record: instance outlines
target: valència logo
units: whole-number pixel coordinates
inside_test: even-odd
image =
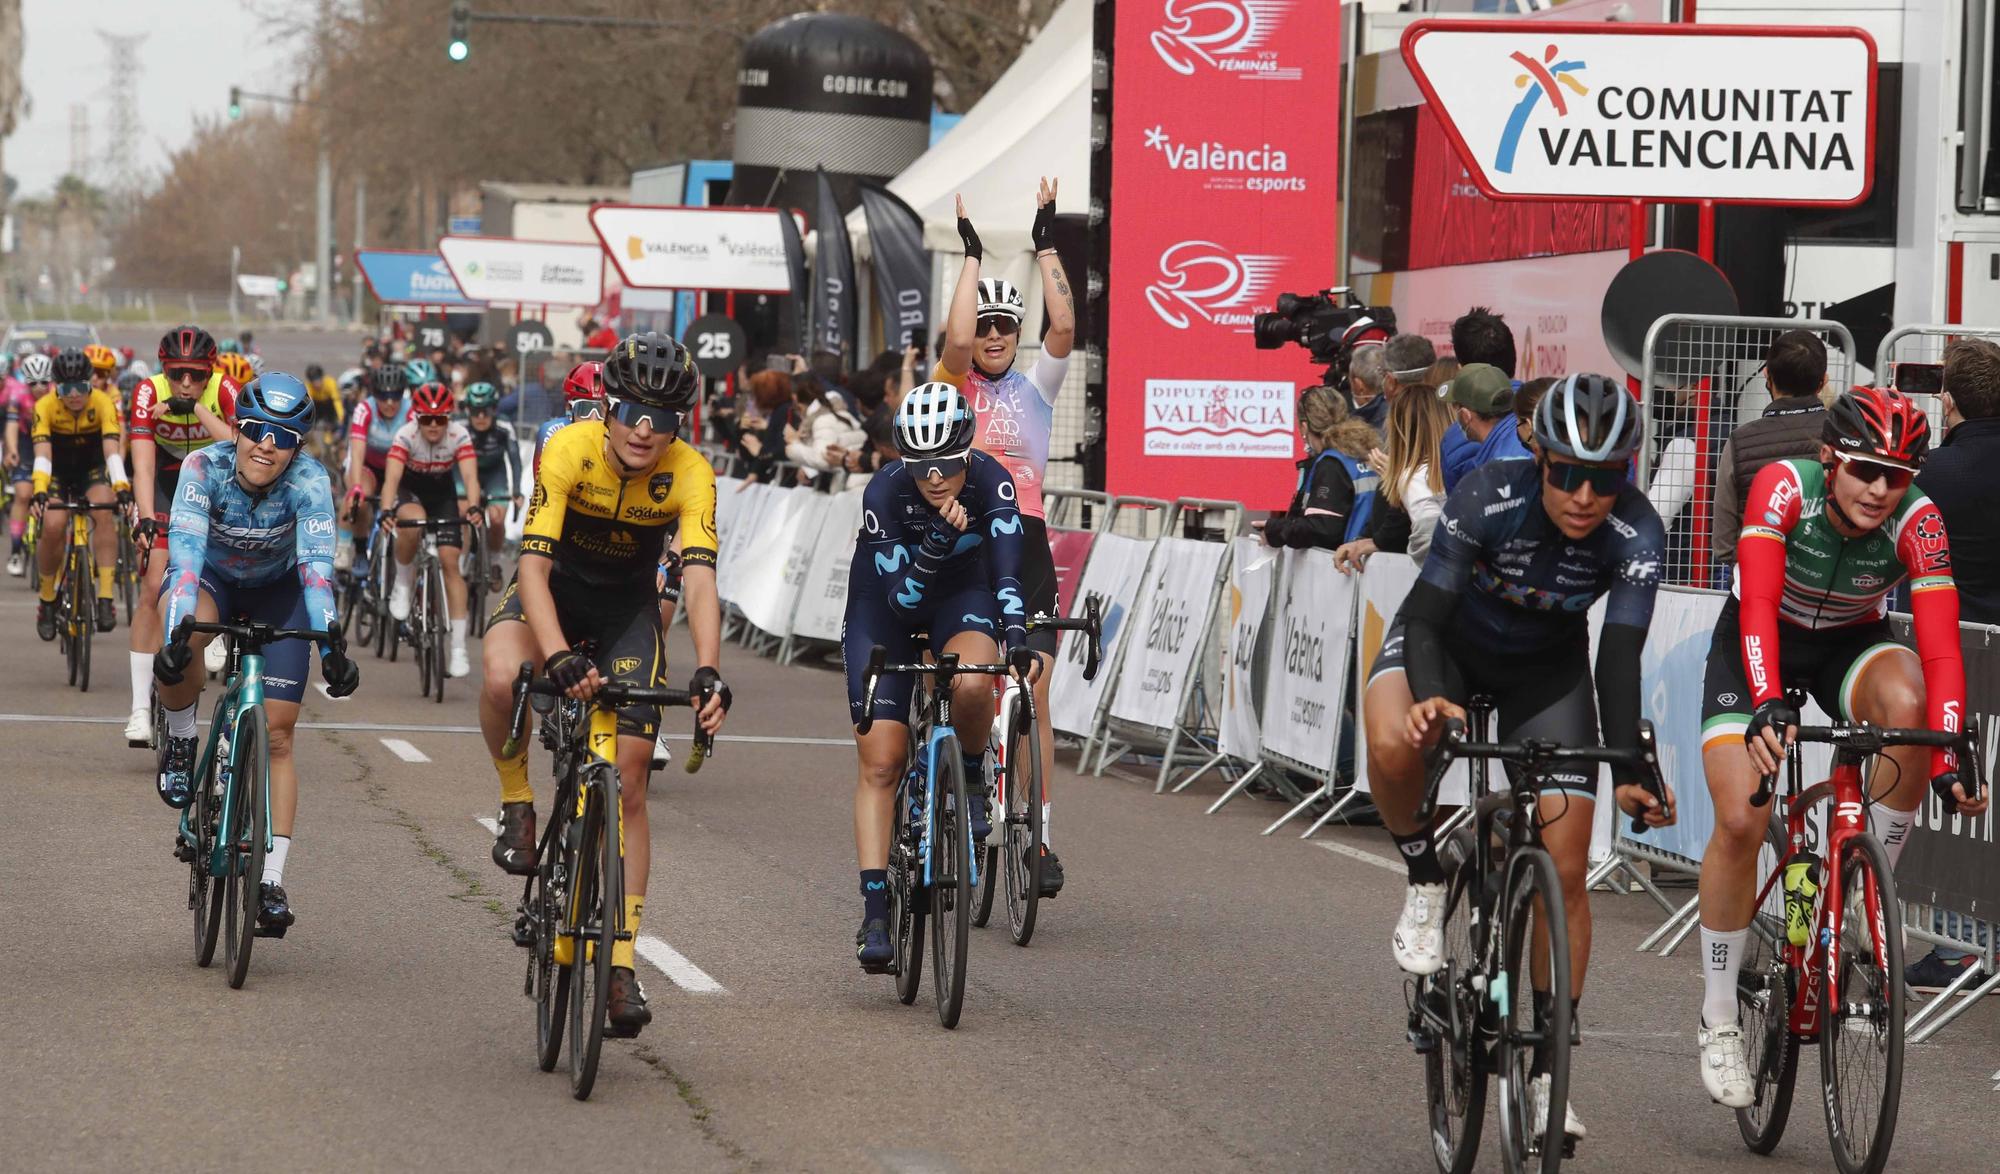
[[[1207,177],[1203,187],[1213,190],[1243,190],[1258,192],[1308,190],[1304,177],[1287,175],[1289,164],[1287,152],[1268,143],[1246,148],[1211,139],[1194,143],[1176,142],[1163,125],[1157,125],[1145,131],[1144,142],[1147,148],[1161,152],[1170,168],[1181,171],[1204,173]]]
[[[1287,15],[1296,5],[1298,0],[1164,0],[1162,24],[1149,38],[1160,58],[1179,75],[1192,76],[1198,67],[1265,80],[1296,80],[1303,74],[1299,66],[1284,67],[1272,45]]]
[[[1157,315],[1171,327],[1185,330],[1199,320],[1244,334],[1249,331],[1256,312],[1267,307],[1265,299],[1288,258],[1277,255],[1239,254],[1213,241],[1182,241],[1165,249],[1160,258],[1160,278],[1146,287],[1145,296]]]

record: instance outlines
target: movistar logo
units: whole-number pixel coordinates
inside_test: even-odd
[[[1021,615],[1025,614],[1024,604],[1018,592],[1013,588],[1009,587],[1000,589],[996,594],[1003,605],[1003,613],[1010,616]]]
[[[898,594],[896,598],[898,604],[906,608],[914,608],[921,603],[923,596],[923,586],[913,578],[906,577],[903,582],[903,588]]]
[[[1023,524],[1018,516],[1009,517],[994,518],[990,528],[990,534],[995,537],[1005,534],[1017,534],[1023,532]]]
[[[911,557],[907,547],[897,545],[886,553],[877,552],[875,556],[875,563],[878,574],[887,575],[895,573],[910,562]]]

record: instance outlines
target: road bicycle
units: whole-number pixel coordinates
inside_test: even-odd
[[[474,637],[484,637],[492,596],[497,587],[489,573],[488,560],[495,556],[490,548],[485,513],[483,509],[478,512],[478,521],[465,523],[464,543],[460,562],[462,577],[467,589],[469,630]]]
[[[219,936],[226,944],[226,977],[230,988],[240,988],[246,979],[260,908],[260,886],[265,858],[271,848],[269,776],[270,737],[264,706],[264,648],[282,640],[301,639],[341,646],[339,624],[325,630],[283,628],[259,621],[200,623],[191,618],[181,621],[170,640],[184,644],[193,632],[229,638],[231,650],[222,693],[212,709],[208,735],[193,772],[194,801],[182,811],[176,842],[176,857],[189,865],[188,906],[194,917],[194,959],[201,968],[211,964]],[[283,937],[282,929],[262,936]],[[158,741],[164,757],[166,739]]]
[[[607,1005],[613,941],[634,939],[624,924],[623,838],[620,777],[616,766],[617,708],[624,705],[688,706],[693,698],[706,705],[707,693],[608,683],[587,703],[568,698],[554,681],[533,678],[533,662],[522,662],[513,687],[514,707],[503,757],[518,755],[529,705],[542,713],[541,743],[552,752],[557,787],[551,813],[538,842],[537,871],[526,880],[513,939],[530,950],[524,991],[536,1004],[537,1061],[542,1072],[553,1071],[568,1032],[568,1065],[573,1097],[587,1100],[593,1088],[607,1022]],[[695,772],[713,751],[712,737],[697,727],[686,769]],[[569,942],[567,964],[557,961],[557,942]]]
[[[1773,864],[1763,879],[1738,979],[1737,1002],[1755,1094],[1752,1104],[1735,1112],[1746,1147],[1759,1154],[1772,1153],[1784,1133],[1793,1097],[1800,1043],[1817,1039],[1820,1051],[1821,1093],[1835,1164],[1842,1174],[1874,1174],[1885,1167],[1894,1137],[1900,1100],[1905,1034],[1903,943],[1894,877],[1885,848],[1868,830],[1868,798],[1861,771],[1864,760],[1896,746],[1954,747],[1959,755],[1960,777],[1968,796],[1976,796],[1984,780],[1978,719],[1973,718],[1961,733],[1848,724],[1798,727],[1787,757],[1785,800],[1770,817],[1765,843]],[[1805,787],[1798,747],[1809,742],[1834,747],[1831,778]],[[1775,795],[1777,775],[1762,778],[1751,803],[1764,807]],[[1956,810],[1952,796],[1940,792],[1947,812]],[[1803,707],[1803,695],[1793,694],[1791,704]]]
[[[992,800],[1002,816],[999,841],[986,844],[980,887],[971,924],[983,928],[989,920],[997,889],[1004,894],[1010,936],[1017,945],[1026,946],[1033,936],[1038,911],[1044,859],[1043,844],[1048,807],[1039,748],[1043,733],[1032,687],[1010,674],[995,679],[996,719],[989,748],[994,760]],[[1081,632],[1086,640],[1084,679],[1095,680],[1101,656],[1101,601],[1094,592],[1085,597],[1083,616],[1067,620],[1039,613],[1027,620],[1027,629]]]
[[[45,509],[67,511],[70,536],[60,569],[55,607],[59,645],[65,657],[68,684],[87,694],[89,688],[92,638],[96,629],[94,610],[96,577],[89,518],[90,511],[117,512],[122,508],[117,504],[51,499]]]
[[[471,524],[452,518],[396,519],[395,529],[422,529],[421,543],[415,555],[410,614],[392,640],[400,638],[409,642],[419,669],[420,693],[443,703],[449,641],[449,605],[438,538],[439,531],[451,528],[467,529]]]
[[[140,550],[129,527],[119,525],[115,580],[123,605],[126,625],[130,627],[134,621],[139,591],[144,579],[147,553]]]
[[[1563,1127],[1570,1080],[1570,1052],[1579,1042],[1570,1004],[1570,952],[1561,883],[1553,859],[1542,843],[1539,802],[1551,768],[1559,764],[1609,764],[1637,772],[1656,799],[1665,795],[1652,724],[1641,721],[1637,748],[1565,747],[1550,739],[1531,738],[1503,744],[1485,742],[1494,706],[1490,697],[1474,696],[1468,708],[1475,740],[1468,740],[1465,722],[1450,718],[1430,760],[1426,792],[1415,818],[1427,825],[1436,811],[1440,784],[1453,760],[1468,759],[1471,773],[1470,826],[1450,836],[1439,854],[1457,858],[1448,882],[1442,967],[1434,974],[1408,980],[1409,1036],[1423,1064],[1433,1155],[1442,1174],[1467,1174],[1477,1157],[1489,1078],[1496,1076],[1502,1165],[1511,1174],[1534,1169],[1551,1174],[1574,1152]],[[1536,1049],[1543,1050],[1549,1083],[1546,1119],[1532,1121],[1530,1090]],[[1487,763],[1498,760],[1512,767],[1510,788],[1491,793]]]

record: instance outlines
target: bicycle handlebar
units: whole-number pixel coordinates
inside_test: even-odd
[[[710,695],[707,691],[697,694],[683,689],[637,686],[609,680],[602,685],[591,699],[591,704],[608,708],[623,705],[656,705],[664,707],[687,707],[697,701],[705,705]],[[564,687],[547,678],[535,678],[533,661],[522,661],[512,688],[514,703],[508,740],[503,744],[502,758],[512,758],[518,753],[529,699],[534,696],[557,698],[569,695]],[[690,753],[684,764],[687,773],[695,773],[713,752],[713,736],[697,727]]]
[[[1963,730],[1955,733],[1924,728],[1881,727],[1863,723],[1792,727],[1791,747],[1806,743],[1826,744],[1856,755],[1873,755],[1898,746],[1942,747],[1957,750],[1961,760],[1960,782],[1969,801],[1978,798],[1984,778],[1979,719],[1969,717]],[[1752,806],[1764,807],[1775,794],[1778,774],[1760,775],[1759,785],[1751,797]],[[1957,813],[1957,800],[1934,779],[1931,785],[1948,815]]]
[[[50,498],[45,503],[44,509],[64,512],[92,510],[99,511],[120,511],[125,508],[120,502],[101,503],[84,500],[67,500]]]
[[[170,643],[185,644],[192,633],[231,636],[243,649],[258,650],[269,644],[288,639],[300,639],[323,643],[336,648],[344,648],[341,625],[337,620],[323,630],[285,628],[261,621],[203,622],[191,616],[182,619],[170,636]]]
[[[1441,781],[1453,761],[1460,758],[1501,760],[1521,763],[1532,777],[1542,767],[1555,762],[1586,762],[1628,767],[1642,772],[1638,784],[1663,806],[1668,803],[1654,726],[1648,719],[1639,723],[1639,746],[1630,748],[1564,746],[1551,739],[1526,738],[1514,743],[1467,742],[1465,722],[1457,718],[1446,718],[1443,734],[1430,758],[1425,795],[1415,816],[1420,824],[1427,824],[1435,813]],[[1643,815],[1631,816],[1633,833],[1643,832],[1646,826]]]
[[[1093,682],[1101,666],[1101,606],[1099,594],[1091,591],[1084,598],[1084,615],[1066,619],[1040,613],[1028,619],[1026,626],[1029,630],[1072,631],[1085,633],[1088,638],[1085,650],[1084,680]]]

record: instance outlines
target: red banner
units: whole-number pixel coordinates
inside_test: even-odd
[[[1113,493],[1171,498],[1185,496],[1235,499],[1257,509],[1282,509],[1295,487],[1295,394],[1315,381],[1311,358],[1300,346],[1258,352],[1251,339],[1251,321],[1283,292],[1309,293],[1337,283],[1336,259],[1341,32],[1336,4],[1310,0],[1120,0],[1116,13],[1112,117],[1110,302],[1107,351],[1107,484]]]
[[[1048,532],[1057,581],[1059,612],[1065,616],[1070,615],[1076,592],[1097,532],[1051,527]]]
[[[1418,269],[1625,248],[1628,242],[1629,204],[1597,201],[1492,201],[1483,195],[1456,153],[1434,111],[1427,105],[1418,108],[1409,233],[1409,269]]]

